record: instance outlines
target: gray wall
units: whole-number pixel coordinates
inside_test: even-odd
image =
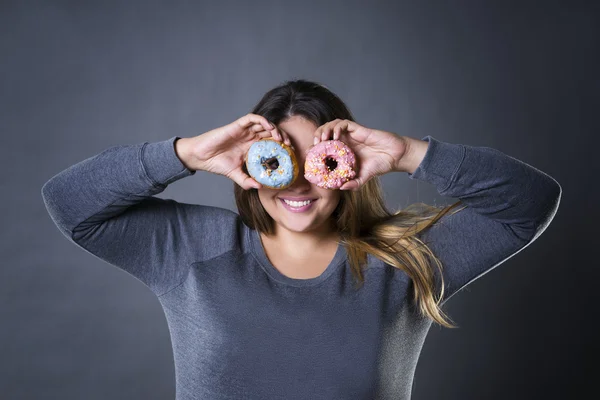
[[[360,124],[418,138],[429,134],[444,141],[497,148],[550,174],[561,183],[564,191],[560,209],[548,231],[524,251],[450,300],[446,309],[461,328],[454,330],[431,327],[415,377],[413,399],[571,399],[593,384],[591,370],[582,368],[598,349],[588,322],[597,291],[598,263],[588,256],[592,223],[598,216],[598,139],[598,14],[593,2],[537,2],[475,1],[467,2],[301,1],[297,2],[87,1],[3,1],[0,6],[0,149],[2,205],[0,292],[0,399],[174,399],[175,388],[173,360],[167,324],[157,299],[141,282],[75,247],[59,233],[44,208],[40,191],[43,183],[60,171],[111,146],[197,135],[228,123],[249,112],[265,91],[287,79],[302,78],[319,80],[345,99]],[[221,176],[199,173],[167,188],[162,197],[235,209],[231,181]],[[388,203],[393,209],[418,201],[440,204],[454,201],[399,173],[383,176]]]

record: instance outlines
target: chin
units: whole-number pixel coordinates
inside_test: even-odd
[[[314,219],[310,218],[302,217],[291,217],[281,221],[276,220],[276,224],[280,227],[285,229],[289,231],[300,233],[305,233],[313,231],[319,231],[324,228],[328,221],[318,221]]]
[[[281,227],[289,231],[298,232],[307,232],[312,230],[315,228],[314,221],[300,218],[296,218],[296,220],[290,219],[288,218],[283,221],[277,221],[276,219],[276,224]]]

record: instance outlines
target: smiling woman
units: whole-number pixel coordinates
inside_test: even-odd
[[[166,140],[111,147],[58,173],[42,186],[42,197],[54,223],[72,243],[137,278],[157,295],[169,325],[175,363],[177,400],[229,398],[270,399],[409,399],[415,370],[422,345],[432,322],[451,327],[440,308],[450,297],[527,246],[545,230],[556,213],[562,190],[553,177],[495,149],[450,143],[426,135],[422,142],[358,125],[342,101],[322,84],[296,79],[270,90],[250,113],[229,124],[191,138],[172,137]],[[336,190],[321,188],[306,180],[302,169],[293,185],[280,190],[260,186],[244,169],[244,156],[252,144],[265,137],[294,146],[299,165],[303,167],[307,149],[318,140],[340,139],[355,152],[359,166],[357,176]],[[227,209],[155,197],[175,181],[194,175],[198,171],[222,174],[233,180],[235,199],[239,214]],[[438,208],[418,203],[392,213],[386,209],[378,175],[396,171],[433,185],[441,195],[461,199],[450,206]]]
[[[332,240],[337,241],[339,238],[334,225],[330,224],[330,217],[340,201],[340,191],[323,189],[316,186],[307,181],[304,175],[304,168],[306,153],[313,144],[313,133],[318,129],[314,123],[300,116],[293,116],[278,125],[279,130],[283,132],[289,137],[296,152],[300,170],[296,179],[291,186],[281,190],[266,188],[258,189],[258,195],[262,205],[274,222],[274,229],[273,236],[279,247],[284,249],[291,254],[298,248],[308,249],[320,243],[324,240]]]
[[[405,142],[394,135],[381,135],[375,144],[391,154],[384,159],[380,154],[362,152],[362,167],[358,179],[363,178],[361,190],[352,191],[327,189],[308,181],[304,169],[309,151],[322,140],[341,138],[340,122],[353,120],[352,115],[340,98],[317,83],[299,80],[284,84],[268,92],[251,112],[262,116],[275,125],[284,140],[289,140],[295,151],[300,169],[298,176],[291,186],[281,190],[262,187],[257,190],[245,190],[236,184],[234,190],[239,214],[246,225],[258,231],[261,244],[267,253],[278,254],[277,260],[269,256],[269,262],[279,271],[287,271],[286,264],[314,265],[320,263],[318,270],[326,270],[320,251],[324,246],[329,249],[326,259],[331,260],[335,251],[331,251],[333,242],[345,248],[353,278],[360,285],[364,284],[363,272],[368,266],[366,257],[370,254],[405,272],[414,282],[414,296],[421,312],[444,326],[451,327],[440,308],[441,295],[444,289],[442,285],[435,286],[435,274],[427,259],[436,257],[418,242],[418,233],[461,203],[457,202],[448,207],[440,208],[419,204],[394,214],[387,211],[378,177],[374,175],[365,180],[365,170],[373,169],[380,175],[398,165],[403,151],[399,150]],[[372,130],[365,130],[353,136],[344,131],[343,139],[357,150],[368,147],[359,141],[362,137],[378,137]],[[416,165],[424,158],[424,149]],[[436,297],[436,288],[440,295]]]

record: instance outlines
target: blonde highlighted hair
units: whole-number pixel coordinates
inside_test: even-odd
[[[403,209],[392,213],[386,207],[379,177],[373,177],[357,191],[340,191],[340,202],[332,214],[343,245],[348,253],[352,274],[360,287],[364,282],[362,270],[367,265],[367,253],[396,268],[403,270],[412,281],[413,287],[412,299],[417,306],[420,314],[445,327],[454,328],[440,306],[444,294],[443,265],[424,242],[419,239],[418,234],[431,226],[443,216],[460,205],[461,200],[443,208],[420,203],[412,204]],[[354,120],[350,112],[341,99],[324,86],[318,83],[301,79],[286,82],[266,93],[251,112],[263,116],[273,123],[278,124],[293,116],[301,116],[320,126],[336,118]],[[274,221],[262,206],[256,189],[245,190],[234,182],[234,196],[240,217],[247,226],[267,235],[274,235]],[[436,278],[431,261],[435,263],[440,281],[439,293],[436,293]],[[451,213],[460,211],[462,207]]]

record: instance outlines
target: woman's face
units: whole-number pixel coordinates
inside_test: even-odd
[[[299,169],[298,176],[292,185],[285,189],[272,189],[264,187],[258,190],[260,200],[267,213],[275,220],[277,233],[281,229],[296,232],[302,232],[329,233],[331,229],[331,215],[337,206],[341,198],[339,190],[322,189],[304,179],[304,166],[306,150],[313,145],[314,133],[318,127],[312,122],[298,116],[294,116],[278,125],[278,129],[286,133],[294,147]],[[309,207],[305,210],[293,210],[294,206],[285,204],[283,199],[287,199],[300,201],[311,200]]]

